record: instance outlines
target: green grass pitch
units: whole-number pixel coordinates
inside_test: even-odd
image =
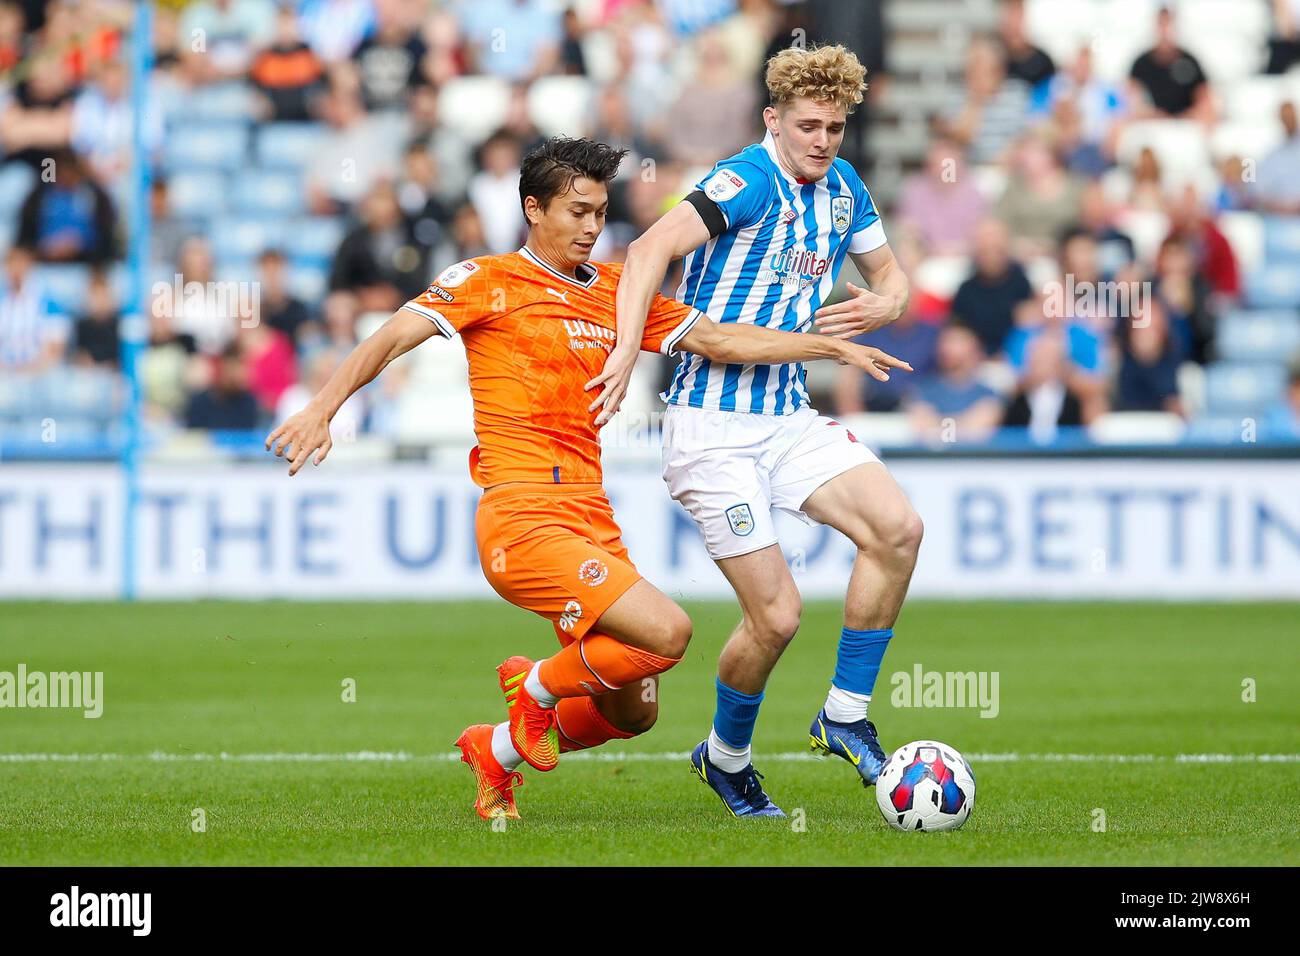
[[[888,829],[849,766],[838,760],[796,760],[827,686],[840,622],[837,604],[809,603],[801,630],[768,687],[756,734],[756,762],[774,799],[801,822],[733,820],[679,758],[708,732],[716,656],[737,615],[730,603],[690,603],[697,630],[687,657],[663,682],[660,723],[644,738],[601,748],[610,759],[569,760],[549,775],[530,773],[518,799],[524,819],[497,831],[474,815],[469,771],[445,756],[466,723],[499,720],[504,712],[493,667],[511,652],[544,657],[555,645],[547,625],[503,603],[314,603],[0,604],[0,671],[104,671],[104,715],[92,720],[72,710],[0,709],[0,865],[611,864],[853,865],[938,864],[1295,865],[1300,862],[1300,668],[1296,605],[1040,604],[915,602],[907,605],[883,668],[872,713],[887,748],[924,736],[942,739],[969,755],[979,784],[976,809],[963,830],[945,834],[898,833]],[[890,675],[919,663],[927,670],[999,672],[999,714],[987,720],[974,709],[898,708],[891,701]],[[364,751],[409,755],[397,760],[287,759],[282,755],[337,755]],[[1272,761],[1193,762],[1179,754],[1292,755]],[[1152,761],[1123,762],[1102,755],[1156,755]],[[347,678],[356,681],[356,702],[342,701]],[[1255,702],[1242,701],[1245,679],[1255,680]],[[78,761],[33,759],[42,754],[83,755]],[[206,816],[204,833],[191,829],[196,808]]]

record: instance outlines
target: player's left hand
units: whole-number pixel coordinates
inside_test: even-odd
[[[821,333],[837,337],[848,338],[879,329],[896,319],[900,310],[895,298],[878,294],[848,282],[847,287],[852,297],[834,305],[822,307],[814,313],[814,324]]]
[[[617,411],[626,393],[630,378],[638,356],[636,351],[621,352],[617,347],[608,354],[601,373],[586,383],[583,390],[589,390],[600,385],[604,385],[602,392],[589,406],[589,413],[601,409],[595,421],[596,427],[600,427],[611,419]]]

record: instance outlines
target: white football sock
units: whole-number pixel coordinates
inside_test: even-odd
[[[751,761],[751,749],[749,745],[741,749],[735,748],[723,741],[718,736],[715,731],[711,729],[707,746],[709,760],[713,765],[727,773],[734,773],[744,769]]]
[[[514,746],[510,736],[508,722],[503,722],[495,726],[492,738],[492,751],[495,758],[507,772],[514,771],[524,760]]]
[[[851,723],[866,719],[871,696],[855,693],[841,689],[832,684],[825,703],[824,708],[827,718],[838,723]]]
[[[545,708],[553,708],[558,702],[559,698],[550,693],[541,682],[539,677],[540,661],[534,664],[525,681],[525,686],[529,693],[538,704]]]

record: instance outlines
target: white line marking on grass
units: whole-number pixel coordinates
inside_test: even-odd
[[[0,753],[0,763],[80,763],[138,761],[162,762],[303,763],[361,762],[366,763],[455,762],[460,760],[460,753],[413,754],[405,751],[364,751],[333,753],[284,752],[262,753],[173,753],[156,751],[148,753]],[[1221,753],[1155,754],[1018,753],[976,753],[967,755],[971,763],[1051,762],[1056,763],[1173,763],[1196,764],[1252,763],[1300,763],[1300,754],[1225,754]],[[563,755],[564,762],[675,762],[689,760],[689,752],[621,752],[583,751]],[[779,752],[758,755],[758,762],[799,762],[825,759],[808,752]]]

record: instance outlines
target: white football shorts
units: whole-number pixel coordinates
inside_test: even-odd
[[[801,510],[810,495],[824,483],[858,465],[880,461],[873,452],[857,440],[844,425],[806,406],[787,416],[719,411],[672,405],[665,412],[662,453],[663,475],[673,499],[682,505],[700,528],[710,557],[717,560],[753,552],[778,542],[771,509],[780,509],[811,525],[819,524]]]

